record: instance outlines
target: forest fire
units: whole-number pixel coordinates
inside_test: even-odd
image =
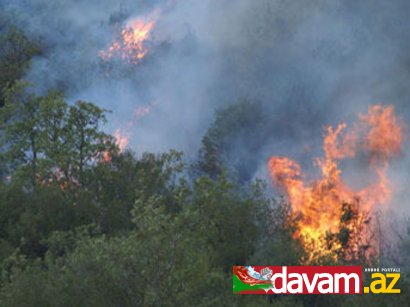
[[[127,136],[121,133],[122,132],[118,129],[116,129],[114,133],[115,142],[119,149],[120,153],[124,151],[128,144],[129,140]]]
[[[115,145],[117,146],[119,154],[120,153],[124,151],[128,144],[129,140],[128,136],[127,136],[120,131],[120,129],[116,129],[113,134],[114,138]],[[112,153],[111,151],[107,149],[102,152],[99,160],[105,163],[108,163],[112,161]]]
[[[378,253],[377,239],[371,235],[372,227],[369,217],[373,209],[378,205],[388,204],[391,198],[392,188],[387,176],[389,161],[400,154],[403,137],[403,128],[401,122],[396,116],[392,106],[375,105],[370,107],[367,114],[359,116],[359,122],[347,132],[347,125],[343,123],[334,128],[326,127],[323,145],[324,157],[315,159],[315,163],[320,169],[322,178],[310,183],[305,182],[303,173],[299,164],[286,157],[271,157],[269,161],[269,169],[275,187],[283,190],[289,201],[293,212],[297,216],[294,237],[301,240],[308,258],[303,261],[307,263],[317,261],[320,257],[328,256],[335,260],[341,257],[348,260],[355,259],[361,255],[368,259]],[[344,181],[339,164],[344,159],[358,157],[366,157],[367,167],[371,174],[367,186],[360,188],[351,187]]]
[[[125,128],[123,129],[116,128],[113,134],[115,144],[118,148],[119,153],[122,153],[127,147],[129,143],[130,138],[132,138],[132,130],[136,123],[150,113],[153,107],[156,103],[154,102],[144,106],[139,106],[134,109],[133,114],[132,120],[128,121]],[[112,158],[109,150],[105,150],[101,156],[101,161],[106,162],[104,163],[110,162]]]
[[[155,24],[154,17],[151,16],[146,18],[139,18],[129,21],[121,31],[119,38],[113,41],[111,45],[105,50],[99,51],[99,56],[106,61],[116,57],[120,58],[131,64],[138,64],[145,56],[148,52],[148,48],[146,45],[146,41],[150,36],[152,30]]]

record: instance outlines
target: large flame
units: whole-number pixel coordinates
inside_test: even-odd
[[[145,42],[149,39],[152,30],[155,24],[155,18],[156,14],[152,14],[147,17],[130,20],[122,30],[118,39],[114,40],[108,48],[99,52],[99,55],[102,59],[107,61],[116,57],[120,58],[131,64],[137,64],[145,57],[149,50]]]
[[[368,250],[369,245],[363,241],[368,237],[369,229],[359,229],[359,224],[370,224],[365,221],[367,215],[377,205],[387,204],[391,198],[392,191],[387,175],[388,166],[390,159],[398,156],[401,150],[403,135],[403,128],[400,120],[396,117],[392,106],[375,105],[369,108],[367,115],[359,115],[359,123],[353,127],[350,132],[346,131],[347,125],[343,123],[334,128],[330,127],[326,128],[323,146],[324,156],[316,159],[315,163],[321,170],[321,178],[311,183],[305,183],[300,165],[296,162],[284,157],[271,157],[269,161],[269,168],[274,185],[284,191],[291,205],[293,213],[298,216],[294,237],[301,240],[308,257],[305,262],[315,261],[319,257],[328,255],[335,259],[339,256],[337,251],[343,248],[339,240],[329,244],[329,235],[339,233],[342,228],[346,229],[349,241],[354,242],[362,242],[362,247],[366,246],[365,258],[371,257],[370,253],[378,253],[377,245]],[[350,186],[341,178],[342,173],[339,167],[339,161],[355,157],[359,154],[363,155],[368,162],[369,169],[374,174],[366,187],[357,189]],[[356,215],[356,223],[348,223],[344,217],[346,204],[350,204]],[[349,254],[352,258],[358,255],[360,246],[350,246]]]

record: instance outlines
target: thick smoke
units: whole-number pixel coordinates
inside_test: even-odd
[[[245,146],[234,146],[239,155],[253,155],[260,163],[259,171],[254,169],[253,174],[265,169],[268,155],[290,155],[307,167],[313,157],[319,155],[323,126],[346,120],[353,120],[356,113],[366,111],[368,105],[379,102],[393,104],[400,115],[407,119],[410,112],[408,102],[410,91],[409,81],[410,47],[409,18],[410,4],[407,0],[328,1],[258,0],[159,1],[127,0],[123,1],[95,0],[60,1],[34,0],[7,1],[0,0],[4,14],[14,16],[15,22],[34,38],[41,40],[44,52],[34,60],[26,78],[35,84],[35,90],[41,93],[51,88],[63,89],[71,102],[78,99],[91,101],[112,111],[108,130],[112,131],[116,128],[126,130],[131,139],[130,146],[137,151],[161,151],[173,148],[185,151],[188,156],[195,156],[200,145],[201,138],[212,121],[215,108],[227,106],[247,96],[262,103],[270,124],[259,135],[264,145],[256,151],[249,152]],[[155,10],[160,11],[150,42],[150,51],[140,64],[131,66],[120,61],[104,62],[98,56],[98,52],[109,44],[121,26],[130,18],[146,15]],[[150,113],[128,125],[136,107],[152,106]],[[408,182],[407,175],[396,172],[400,182]]]

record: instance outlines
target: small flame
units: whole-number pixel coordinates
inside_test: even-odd
[[[126,148],[128,144],[129,140],[128,136],[124,135],[121,131],[120,129],[116,129],[113,136],[114,136],[114,140],[117,147],[118,147],[119,153],[122,153]],[[108,163],[112,161],[112,155],[111,151],[107,149],[102,152],[100,156],[100,161],[106,163]]]
[[[101,155],[100,157],[100,161],[105,162],[103,163],[107,163],[111,162],[112,158],[111,154],[110,154],[109,150],[104,150]]]
[[[74,186],[78,187],[80,186],[80,182],[72,175],[70,171],[68,171],[64,172],[61,168],[57,167],[53,167],[50,173],[46,174],[39,173],[41,172],[36,173],[36,178],[38,183],[43,185],[50,186],[54,184],[57,184],[61,190],[65,190],[69,188],[70,186]]]
[[[124,151],[127,146],[129,142],[129,140],[128,136],[127,136],[122,133],[121,133],[120,129],[116,129],[114,133],[115,142],[119,149],[120,153]]]
[[[127,147],[129,143],[129,140],[132,135],[132,129],[140,119],[144,117],[150,113],[153,107],[157,103],[153,102],[145,106],[140,106],[134,109],[132,120],[128,121],[124,129],[118,129],[120,128],[115,129],[114,134],[115,143],[118,147],[120,153],[124,152]],[[101,154],[100,159],[101,161],[106,163],[111,162],[112,158],[110,153],[107,149]]]
[[[357,225],[344,225],[341,217],[343,213],[342,204],[352,204],[355,208],[359,220],[364,221],[366,212],[370,212],[377,204],[387,204],[391,198],[391,189],[387,174],[389,160],[400,155],[403,137],[403,128],[400,120],[396,117],[392,106],[375,105],[369,108],[368,115],[359,115],[360,123],[350,132],[346,132],[346,124],[342,123],[335,128],[327,127],[323,145],[324,157],[315,159],[316,164],[321,170],[322,178],[310,184],[306,184],[299,164],[285,157],[271,157],[268,164],[274,185],[284,191],[292,207],[292,211],[300,216],[294,236],[302,241],[309,258],[306,262],[314,261],[318,257],[329,255],[337,260],[337,252],[341,247],[340,243],[336,242],[332,245],[325,239],[327,235],[337,233],[341,227],[347,227],[351,241],[360,241],[366,234],[359,230]],[[375,173],[375,182],[360,190],[356,190],[348,186],[341,177],[342,172],[339,167],[339,161],[348,158],[354,158],[360,151],[369,157],[369,168]],[[357,247],[348,251],[352,257],[356,256],[359,252]],[[366,258],[371,257],[370,253],[378,253],[377,247],[373,246],[373,251],[367,251]]]

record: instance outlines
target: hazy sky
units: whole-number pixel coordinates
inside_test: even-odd
[[[408,16],[410,2],[403,0],[326,1],[262,0],[155,1],[129,0],[124,1],[94,0],[58,1],[41,0],[0,1],[3,13],[9,16],[31,36],[39,39],[44,47],[44,53],[33,61],[32,67],[25,78],[34,83],[36,91],[41,92],[57,87],[65,90],[69,101],[80,99],[93,102],[112,111],[107,129],[112,133],[117,127],[131,139],[130,146],[137,151],[161,151],[173,148],[185,151],[188,156],[195,156],[200,145],[201,138],[211,122],[216,108],[232,104],[244,97],[259,101],[265,106],[267,116],[271,118],[271,128],[260,135],[265,145],[257,152],[248,153],[245,144],[243,151],[260,159],[262,169],[269,155],[284,154],[310,162],[312,157],[319,153],[323,126],[353,120],[358,112],[365,112],[372,103],[393,104],[400,115],[407,119],[410,113],[409,99],[410,89],[409,67],[410,63],[410,20]],[[126,23],[134,18],[148,16],[155,11],[158,17],[147,44],[149,52],[139,65],[130,65],[120,60],[103,62],[97,53],[108,46]],[[135,109],[151,107],[150,113],[136,119],[133,115]]]

